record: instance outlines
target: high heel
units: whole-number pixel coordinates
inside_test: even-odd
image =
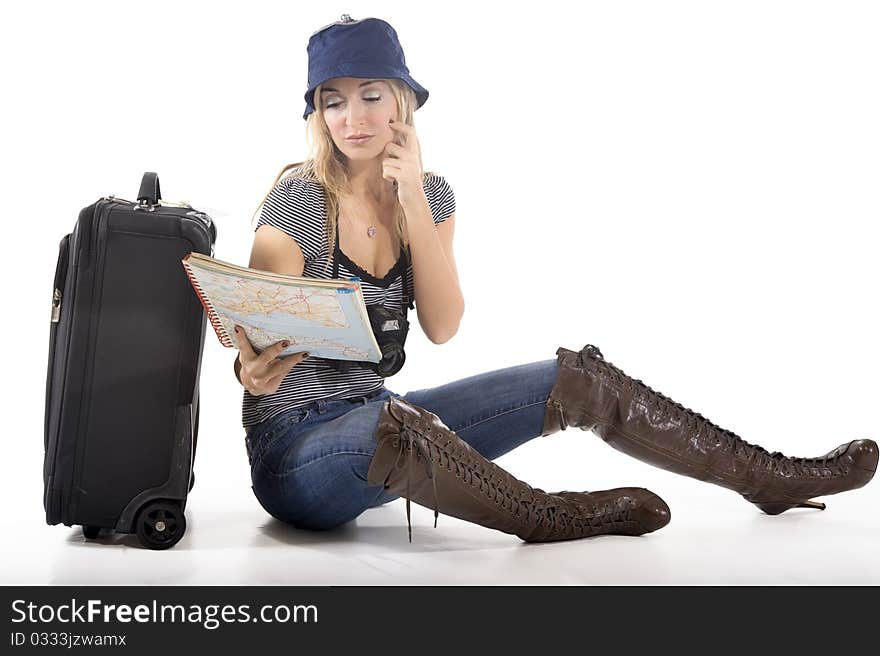
[[[763,503],[753,502],[759,509],[768,514],[772,515],[776,515],[792,508],[812,508],[820,510],[825,510],[826,506],[824,503],[811,501],[807,501],[800,503]]]
[[[546,406],[542,435],[548,435],[569,426],[593,431],[614,448],[658,467],[734,490],[767,514],[778,514],[794,507],[825,510],[825,503],[806,500],[863,487],[873,478],[878,465],[878,444],[871,439],[861,439],[842,444],[825,455],[813,458],[790,457],[747,442],[736,434],[718,426],[701,415],[656,391],[638,379],[633,379],[605,359],[598,347],[587,345],[579,352],[558,348],[557,377]]]

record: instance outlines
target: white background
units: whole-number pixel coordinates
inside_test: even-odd
[[[408,545],[402,501],[368,513],[354,525],[328,536],[303,535],[270,519],[252,497],[240,419],[241,390],[231,371],[235,352],[206,335],[197,482],[187,507],[191,530],[172,552],[146,553],[124,539],[85,544],[77,528],[45,526],[42,505],[43,417],[50,302],[58,241],[72,229],[79,210],[105,194],[134,198],[143,171],[158,171],[165,200],[184,200],[213,215],[218,225],[217,258],[246,265],[252,240],[251,214],[283,164],[305,159],[306,44],[311,33],[345,14],[382,17],[397,28],[413,76],[431,92],[415,119],[426,168],[445,175],[457,197],[455,253],[467,308],[458,333],[448,344],[432,345],[416,326],[407,343],[407,367],[387,383],[398,394],[501,367],[554,357],[556,348],[597,344],[610,362],[749,441],[790,455],[817,456],[855,438],[876,437],[880,321],[877,312],[880,121],[880,12],[872,2],[580,2],[430,4],[410,2],[155,2],[44,2],[3,6],[0,22],[4,302],[2,583],[141,582],[381,583],[386,582],[879,582],[879,484],[825,499],[827,511],[797,510],[769,518],[731,492],[656,469],[611,449],[590,433],[571,431],[530,442],[497,462],[536,487],[583,490],[641,484],[662,495],[673,509],[671,525],[645,538],[611,537],[524,549],[517,539],[442,517],[437,530],[417,508],[415,543]],[[462,551],[484,549],[481,557],[460,558]]]

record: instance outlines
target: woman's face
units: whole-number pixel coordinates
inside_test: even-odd
[[[319,101],[322,106],[324,118],[336,147],[349,158],[355,160],[366,160],[382,155],[385,147],[394,138],[394,132],[389,126],[389,119],[398,120],[396,101],[386,80],[345,77],[332,79],[324,83]],[[369,135],[365,140],[351,140],[354,135]]]

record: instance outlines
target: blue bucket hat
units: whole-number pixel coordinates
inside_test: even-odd
[[[303,118],[315,111],[314,94],[317,86],[330,79],[340,77],[371,78],[397,78],[409,85],[417,96],[417,109],[425,103],[429,95],[428,91],[414,80],[410,75],[398,37],[393,27],[382,19],[370,18],[355,20],[343,13],[341,20],[320,29],[311,36],[307,47],[308,57],[308,90],[305,94],[306,107]]]

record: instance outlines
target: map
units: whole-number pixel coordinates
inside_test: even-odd
[[[239,324],[243,328],[255,351],[259,352],[283,339],[291,343],[280,355],[306,351],[313,357],[346,360],[380,362],[381,352],[372,331],[359,283],[350,281],[330,281],[275,275],[226,264],[203,255],[193,253],[182,261],[195,290],[207,312],[220,340],[225,346],[238,347],[234,326]],[[210,259],[209,267],[203,264]]]

